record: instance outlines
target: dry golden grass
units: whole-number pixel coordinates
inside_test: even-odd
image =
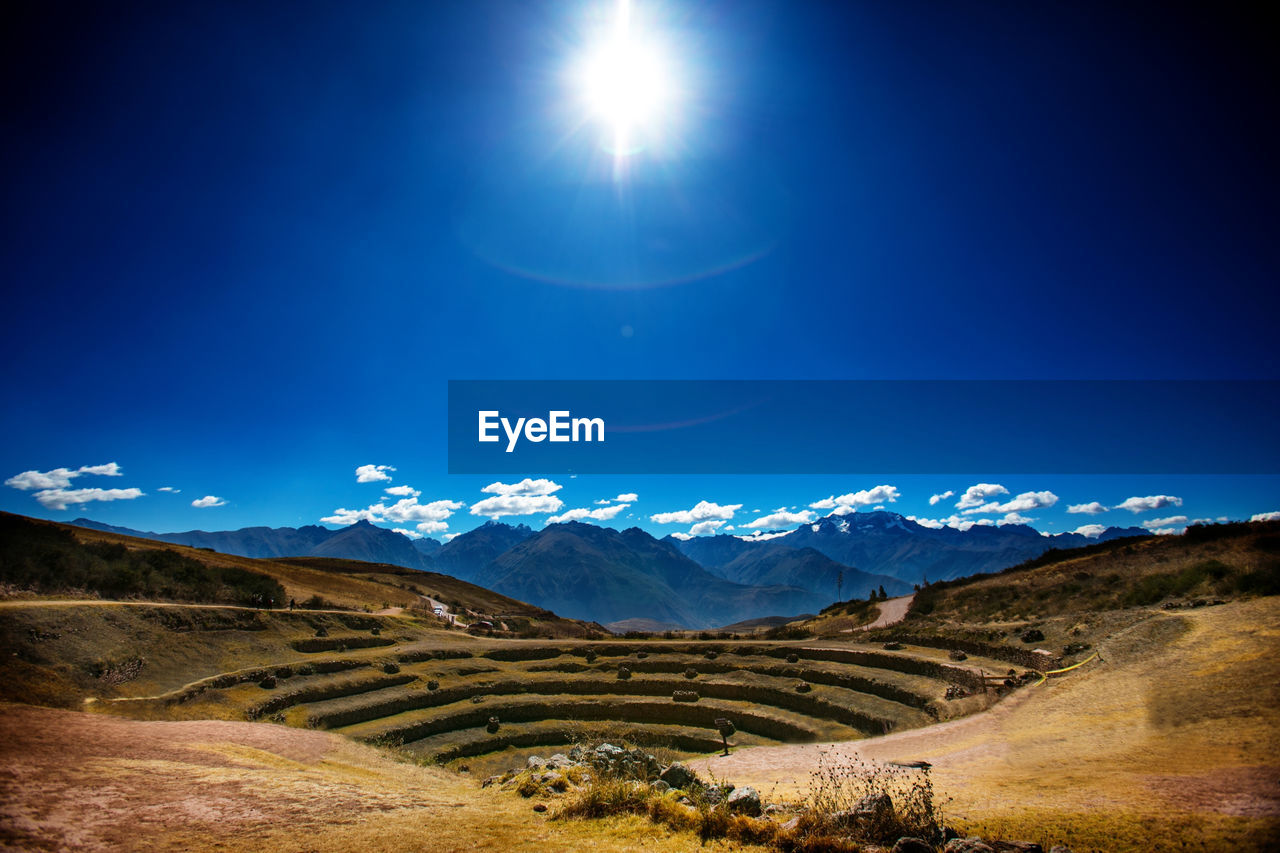
[[[1172,614],[1154,613],[1097,644],[1102,660],[1036,687],[1028,687],[983,714],[927,728],[826,748],[838,754],[877,760],[922,759],[931,762],[937,789],[954,798],[946,812],[964,828],[1068,844],[1076,852],[1163,849],[1266,849],[1261,840],[1280,832],[1280,681],[1274,655],[1280,644],[1280,598],[1273,597]],[[705,760],[704,767],[743,783],[802,793],[823,747],[807,745],[757,748]]]

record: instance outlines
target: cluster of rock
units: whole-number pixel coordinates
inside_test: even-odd
[[[699,779],[696,773],[678,761],[665,766],[653,755],[639,748],[625,749],[606,742],[592,748],[575,746],[566,753],[558,753],[546,758],[537,755],[529,757],[524,768],[486,779],[482,786],[499,785],[505,789],[518,789],[523,793],[559,793],[589,784],[598,776],[633,780],[637,784],[650,786],[657,793],[676,797],[678,802],[688,806],[694,806],[694,797],[713,806],[722,804],[730,812],[757,817],[765,811],[758,792],[750,786],[736,787],[730,784],[710,785]]]
[[[736,787],[728,783],[710,784],[702,781],[692,769],[677,761],[664,766],[655,756],[639,748],[627,749],[607,743],[594,747],[575,746],[566,753],[557,753],[548,757],[529,756],[525,766],[484,780],[483,787],[495,785],[517,790],[524,796],[560,794],[589,785],[597,778],[628,779],[636,786],[647,786],[659,795],[670,796],[687,807],[708,806],[751,817],[772,816],[788,810],[777,804],[764,804],[758,792],[750,786]],[[863,848],[868,853],[961,853],[1046,853],[1040,843],[1025,841],[984,840],[978,837],[962,838],[949,827],[930,832],[931,838],[899,837],[892,847],[869,845]],[[821,822],[836,832],[878,833],[885,827],[895,825],[894,804],[888,793],[865,796],[849,810],[825,815]],[[780,827],[783,832],[798,829],[803,819],[798,815]],[[1066,846],[1053,846],[1048,853],[1072,853]],[[546,812],[546,804],[539,803],[534,810]]]

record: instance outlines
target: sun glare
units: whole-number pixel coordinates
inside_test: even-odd
[[[646,142],[659,135],[673,105],[674,88],[670,76],[670,67],[657,40],[641,28],[634,19],[629,0],[618,0],[612,29],[587,55],[580,68],[580,88],[592,118],[604,127],[606,134],[606,146],[616,158],[626,157],[641,149]]]

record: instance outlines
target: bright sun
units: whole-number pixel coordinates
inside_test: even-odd
[[[594,118],[603,124],[611,135],[607,146],[616,157],[624,157],[636,151],[644,142],[643,136],[658,133],[672,104],[673,88],[671,84],[669,66],[658,44],[633,23],[630,0],[619,0],[612,31],[586,58],[580,69],[580,85],[587,104]]]

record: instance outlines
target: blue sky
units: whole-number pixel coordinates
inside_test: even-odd
[[[448,476],[445,442],[447,379],[807,378],[1279,379],[1273,343],[1280,264],[1274,239],[1276,58],[1250,10],[1161,11],[1016,4],[634,3],[634,23],[666,57],[667,101],[620,159],[575,70],[611,26],[616,4],[243,4],[22,9],[5,32],[4,334],[1,477],[117,464],[123,475],[77,474],[61,489],[139,489],[140,497],[46,507],[30,488],[0,488],[0,509],[62,519],[84,516],[154,530],[298,524],[377,504],[383,487],[413,486],[420,502],[457,501],[447,533],[482,520],[468,511],[494,478]],[[648,516],[711,502],[767,512],[891,484],[901,495],[888,509],[937,519],[930,495],[992,482],[1017,495],[1049,490],[1060,499],[1036,516],[1038,526],[1169,517],[1241,517],[1280,509],[1280,486],[1273,476],[1013,477],[975,470],[971,477],[556,477],[565,510],[635,491],[634,519],[664,533]],[[1066,514],[1064,506],[1163,495],[1185,499],[1174,512]],[[395,465],[392,482],[356,483],[357,467]],[[209,494],[225,505],[192,507]]]

